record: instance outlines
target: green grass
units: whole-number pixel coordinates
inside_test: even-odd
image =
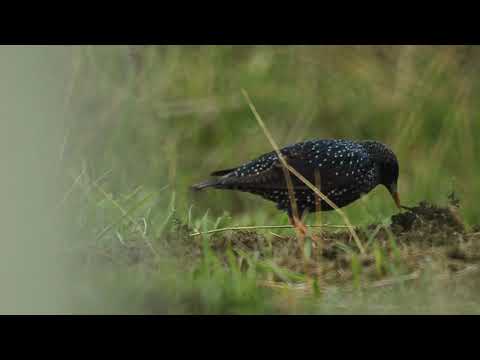
[[[190,237],[190,232],[242,226],[286,225],[288,220],[274,205],[253,195],[216,191],[191,194],[189,186],[208,177],[209,172],[237,165],[272,149],[240,91],[245,89],[279,146],[306,139],[335,137],[376,139],[391,145],[400,160],[400,196],[407,206],[425,200],[444,206],[453,190],[461,200],[460,214],[470,228],[478,224],[479,172],[479,91],[478,48],[466,46],[297,46],[293,47],[235,46],[129,47],[75,47],[71,65],[72,78],[67,99],[77,118],[66,125],[64,161],[67,177],[60,206],[68,211],[72,233],[76,240],[73,247],[86,285],[79,290],[78,312],[189,313],[311,313],[480,312],[471,300],[478,294],[478,283],[463,278],[449,283],[447,292],[435,276],[446,269],[441,257],[410,263],[411,251],[429,252],[423,248],[408,248],[392,234],[384,244],[376,241],[383,226],[369,230],[364,243],[373,262],[371,269],[365,266],[354,244],[338,240],[338,248],[348,260],[349,280],[328,283],[301,268],[297,271],[277,260],[291,257],[292,246],[277,247],[273,244],[295,235],[291,229],[258,230],[248,237],[263,243],[261,249],[215,249],[215,235]],[[387,224],[396,209],[386,190],[379,187],[364,199],[344,209],[351,222],[364,230],[368,224]],[[344,224],[339,215],[324,213],[321,222],[337,225]],[[367,285],[383,279],[401,279],[398,283],[370,289]],[[316,259],[307,244],[301,256],[305,267]],[[286,289],[258,286],[273,280],[288,284]],[[421,274],[418,279],[401,281],[417,267]],[[306,222],[314,224],[317,218],[311,214]],[[301,284],[303,290],[291,290]],[[224,233],[230,239],[233,232]]]

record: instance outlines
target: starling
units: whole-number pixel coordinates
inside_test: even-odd
[[[398,162],[394,153],[385,145],[376,141],[360,141],[341,139],[316,139],[290,145],[279,150],[287,163],[301,174],[310,182],[316,186],[320,185],[320,191],[325,195],[339,208],[347,206],[372,190],[378,185],[384,185],[392,196],[396,204],[400,209],[400,202],[397,190],[397,183],[399,172]],[[214,188],[240,191],[255,194],[276,203],[278,209],[286,211],[291,223],[304,235],[307,230],[300,220],[305,212],[328,211],[333,210],[331,206],[319,198],[310,188],[294,175],[290,175],[297,211],[298,219],[293,211],[284,170],[276,152],[272,151],[244,164],[234,168],[214,172],[210,175],[217,177],[192,186],[193,190],[201,190],[210,187]]]

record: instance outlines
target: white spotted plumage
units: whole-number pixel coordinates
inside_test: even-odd
[[[396,159],[392,152],[383,144],[372,141],[358,141],[338,139],[321,139],[302,142],[285,147],[280,150],[288,163],[315,185],[315,173],[320,174],[320,190],[326,195],[339,207],[345,206],[356,200],[362,195],[368,193],[381,182],[381,177],[379,163],[383,157],[391,157]],[[289,211],[291,206],[282,166],[275,152],[270,152],[240,166],[220,177],[212,186],[222,189],[229,189],[253,193],[261,196],[276,203],[278,208]],[[318,196],[293,175],[292,177],[297,205],[300,211],[316,211]],[[321,210],[332,210],[325,202],[321,202]]]

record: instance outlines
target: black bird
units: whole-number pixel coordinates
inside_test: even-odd
[[[317,187],[320,183],[320,191],[325,195],[339,208],[347,206],[372,190],[378,185],[384,185],[392,196],[396,204],[400,209],[400,202],[397,190],[397,183],[399,172],[399,166],[395,154],[385,145],[379,142],[369,140],[361,141],[338,139],[315,139],[283,147],[280,151],[287,163]],[[291,174],[291,178],[299,219],[293,212],[283,166],[274,150],[238,167],[214,172],[210,175],[217,177],[192,186],[193,190],[201,190],[209,187],[253,193],[276,203],[278,208],[287,212],[291,223],[304,235],[307,230],[300,220],[305,212],[329,211],[333,208],[323,201],[297,177]]]

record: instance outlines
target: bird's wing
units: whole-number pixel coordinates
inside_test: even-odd
[[[362,160],[365,164],[365,159],[361,159],[365,154],[353,151],[346,160],[330,161],[324,162],[321,167],[317,166],[314,161],[315,155],[313,155],[301,147],[293,147],[289,149],[282,150],[284,157],[288,164],[305,177],[312,184],[317,185],[319,174],[321,190],[323,192],[327,192],[333,189],[343,188],[355,185],[356,177],[353,173],[357,161]],[[220,180],[226,186],[232,186],[241,188],[256,189],[269,189],[273,190],[278,189],[283,190],[287,188],[283,166],[276,153],[272,152],[261,157],[251,162],[239,167]],[[304,183],[293,174],[291,174],[292,184],[295,189],[309,189]],[[343,161],[342,166],[340,166],[340,161]]]
[[[229,169],[219,170],[211,173],[210,176],[223,176],[228,174],[236,170],[238,168],[231,168]]]

